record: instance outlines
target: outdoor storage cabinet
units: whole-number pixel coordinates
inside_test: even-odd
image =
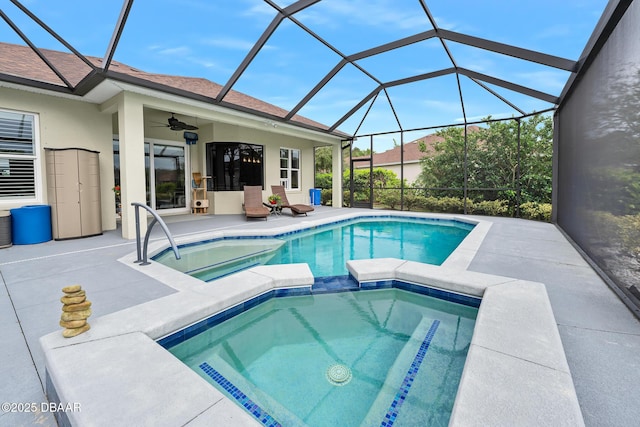
[[[12,245],[11,220],[11,215],[10,211],[0,211],[0,248],[8,247]]]
[[[99,157],[99,152],[77,148],[69,148],[67,149],[46,149],[47,187],[48,199],[52,209],[52,228],[53,238],[57,240],[98,235],[102,233]]]

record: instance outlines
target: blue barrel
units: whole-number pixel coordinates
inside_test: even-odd
[[[52,240],[51,215],[51,207],[48,205],[30,205],[10,210],[12,219],[11,225],[13,244],[17,245],[32,244],[40,243]]]
[[[309,190],[310,202],[311,205],[320,205],[321,203],[321,189],[318,189],[314,188]]]

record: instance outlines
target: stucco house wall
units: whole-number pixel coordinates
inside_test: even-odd
[[[100,170],[102,209],[102,225],[104,230],[115,229],[116,221],[114,211],[115,197],[112,190],[114,173],[113,160],[111,117],[100,112],[99,107],[95,104],[42,94],[0,87],[0,109],[36,114],[38,118],[38,125],[35,131],[38,136],[38,167],[36,171],[36,198],[32,200],[12,201],[0,200],[0,211],[31,204],[48,204],[46,174],[44,148],[83,148],[100,152]]]
[[[300,150],[300,189],[286,191],[291,203],[309,203],[309,189],[314,187],[314,147],[334,143],[337,139],[294,127],[281,126],[250,115],[184,103],[179,99],[170,99],[132,92],[123,92],[107,102],[98,104],[25,90],[0,87],[0,109],[36,114],[38,118],[36,131],[38,143],[37,195],[35,199],[9,202],[0,200],[0,209],[8,209],[30,204],[49,204],[46,192],[47,187],[44,148],[83,148],[100,152],[102,230],[114,230],[117,225],[115,209],[113,139],[119,139],[121,147],[121,163],[124,144],[136,156],[129,155],[130,162],[134,162],[126,174],[121,173],[123,216],[123,236],[133,238],[133,212],[129,201],[144,202],[144,184],[145,180],[144,141],[167,142],[184,147],[187,173],[185,194],[187,198],[186,208],[168,212],[158,211],[161,215],[191,212],[191,171],[206,174],[206,143],[211,142],[242,142],[264,146],[264,200],[271,194],[270,186],[279,183],[279,148],[284,147]],[[243,191],[207,192],[210,205],[209,214],[242,214]],[[187,146],[182,131],[173,131],[163,125],[168,117],[167,111],[177,111],[184,115],[200,118],[201,122],[197,123],[199,139],[195,146]],[[122,123],[128,123],[128,133],[121,132]]]

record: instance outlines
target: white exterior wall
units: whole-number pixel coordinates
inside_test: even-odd
[[[409,185],[415,182],[419,176],[422,170],[420,161],[416,162],[404,163],[404,178]],[[401,169],[400,164],[384,164],[380,165],[374,165],[373,168],[380,168],[392,171],[397,175],[398,179],[400,179]],[[359,167],[355,169],[369,169],[368,162],[366,167],[361,166],[365,163],[359,163]]]
[[[85,102],[66,99],[58,96],[52,96],[0,87],[0,108],[36,114],[39,118],[39,126],[35,131],[39,136],[39,147],[38,154],[40,167],[36,182],[39,189],[38,200],[18,203],[0,202],[0,211],[31,204],[49,204],[46,192],[47,185],[44,152],[44,148],[64,148],[79,147],[99,152],[102,208],[102,226],[104,230],[115,229],[116,221],[114,212],[115,196],[112,190],[114,179],[111,115],[101,113],[97,105]]]
[[[283,124],[274,125],[263,118],[169,96],[161,98],[145,94],[123,92],[100,105],[64,97],[0,87],[0,108],[37,114],[39,118],[38,124],[40,170],[36,180],[39,189],[38,200],[21,203],[0,202],[0,210],[38,203],[47,204],[44,149],[78,147],[100,152],[100,170],[103,231],[116,229],[114,182],[113,137],[119,138],[123,214],[122,221],[123,238],[134,238],[134,215],[130,203],[134,201],[144,202],[145,165],[142,144],[149,140],[177,142],[186,148],[186,171],[206,173],[205,147],[208,142],[240,142],[264,145],[264,200],[271,194],[270,185],[279,184],[279,147],[301,149],[300,189],[286,192],[290,203],[309,203],[309,190],[314,184],[314,147],[329,144],[340,146],[339,138]],[[210,203],[209,214],[242,214],[243,191],[207,192]],[[182,131],[172,131],[166,127],[167,111],[187,117],[201,117],[202,123],[196,123],[199,140],[195,146],[186,146]],[[190,175],[186,179],[187,208],[181,211],[175,209],[172,214],[190,212]],[[129,164],[125,158],[128,152]]]

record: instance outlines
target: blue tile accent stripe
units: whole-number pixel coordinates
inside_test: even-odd
[[[359,284],[352,275],[337,276],[315,277],[312,289],[312,294],[323,293],[341,292],[348,291],[360,291]]]
[[[355,278],[349,275],[336,282],[331,288],[323,287],[318,288],[317,283],[310,287],[306,286],[294,288],[281,288],[269,291],[237,305],[230,307],[225,310],[171,334],[157,340],[162,347],[169,349],[200,333],[253,307],[272,298],[308,295],[329,292],[340,292],[339,285],[345,285],[344,291],[358,291],[353,286],[352,280],[356,283]],[[464,295],[428,287],[424,285],[420,285],[394,280],[387,280],[374,282],[360,282],[360,290],[396,288],[476,308],[480,306],[481,298]],[[332,278],[323,278],[327,280]]]
[[[276,298],[292,296],[311,295],[311,288],[307,286],[292,288],[284,288],[272,290],[252,298],[244,302],[226,309],[225,310],[193,324],[169,335],[157,340],[158,344],[167,349],[171,348],[210,328],[215,326],[268,300],[272,298]]]
[[[199,367],[211,378],[233,397],[239,403],[264,426],[271,427],[281,427],[281,424],[259,406],[250,399],[232,383],[226,379],[223,375],[216,370],[204,361]]]
[[[405,400],[416,376],[425,357],[431,342],[440,323],[440,320],[434,320],[421,345],[407,373],[399,390],[389,408],[383,420],[380,425],[382,427],[392,427]]]
[[[426,285],[416,284],[398,280],[393,280],[393,287],[404,290],[437,298],[471,307],[478,308],[482,300],[478,297],[458,293],[441,289],[433,288]]]

